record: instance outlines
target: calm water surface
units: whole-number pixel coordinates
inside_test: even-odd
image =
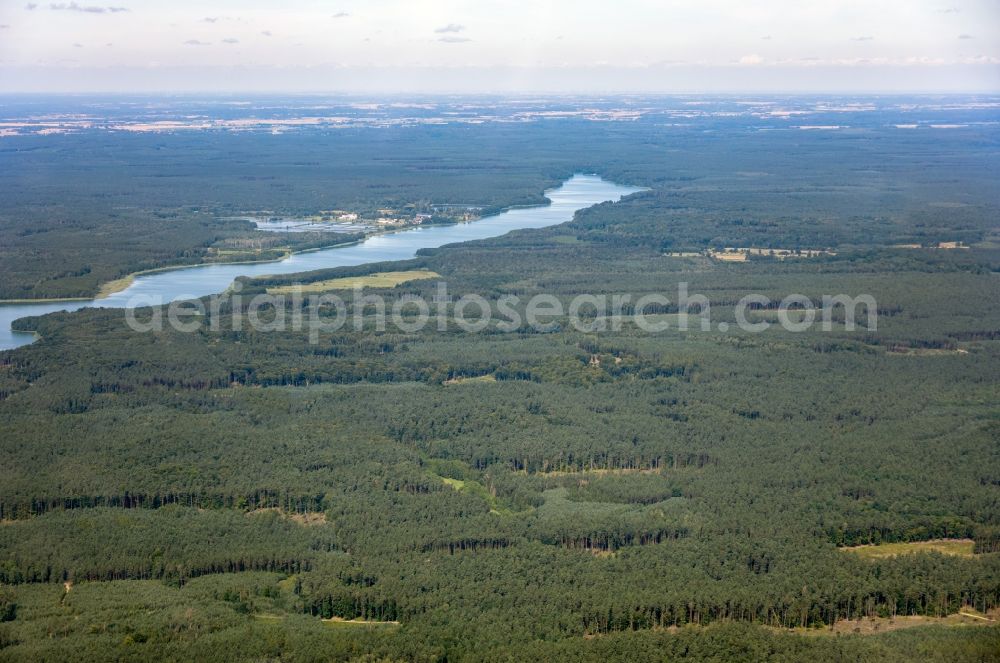
[[[206,265],[162,271],[141,276],[127,289],[108,297],[89,301],[0,305],[0,350],[18,347],[33,342],[35,335],[11,331],[11,322],[22,317],[90,307],[126,308],[133,297],[142,296],[137,305],[145,305],[152,301],[169,301],[201,297],[224,291],[237,277],[295,273],[326,268],[414,258],[419,249],[498,236],[517,229],[546,227],[571,220],[576,211],[606,201],[617,201],[622,197],[641,190],[608,182],[595,175],[577,174],[545,195],[552,201],[549,205],[511,210],[473,222],[447,226],[420,227],[391,234],[373,236],[355,245],[296,254],[280,261],[255,264]]]

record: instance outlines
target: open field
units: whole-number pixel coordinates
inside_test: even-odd
[[[483,384],[496,383],[497,381],[495,375],[481,375],[483,376],[467,377],[455,377],[444,381],[442,384],[451,386],[465,384]]]
[[[839,620],[829,627],[813,628],[776,629],[807,636],[837,636],[853,634],[858,635],[874,635],[918,627],[943,626],[956,628],[997,626],[999,611],[994,609],[989,615],[978,612],[971,608],[966,607],[956,613],[942,617],[918,616],[875,617],[850,620]]]
[[[106,298],[129,287],[134,283],[136,275],[131,274],[125,277],[107,282],[101,285],[96,299]]]
[[[954,356],[969,355],[968,349],[960,348],[953,349],[941,348],[916,348],[894,347],[887,350],[886,354],[892,356],[910,356],[925,357],[948,356]]]
[[[440,274],[427,270],[411,270],[374,273],[366,276],[338,278],[304,284],[300,286],[280,286],[266,289],[269,294],[290,294],[294,292],[300,292],[305,294],[323,292],[334,290],[348,290],[358,288],[391,288],[404,283],[417,280],[440,278]]]
[[[948,555],[972,558],[975,542],[970,539],[937,539],[937,540],[902,543],[888,543],[876,545],[866,545],[840,548],[842,550],[869,559],[877,559],[928,552],[935,552]]]
[[[711,258],[725,262],[745,262],[749,256],[768,257],[783,260],[790,258],[811,258],[824,255],[829,256],[835,256],[835,252],[819,249],[805,249],[799,250],[782,248],[728,247],[720,250],[711,250],[707,252]],[[668,254],[672,255],[686,255],[684,254]]]
[[[384,621],[353,619],[346,619],[338,617],[332,617],[327,619],[323,619],[322,622],[327,625],[333,627],[398,627],[401,622],[390,620]]]

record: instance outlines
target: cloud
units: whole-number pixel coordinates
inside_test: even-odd
[[[648,65],[650,68],[665,67],[673,67],[686,65],[691,64],[685,60],[662,60],[660,61],[653,62]]]
[[[349,17],[350,13],[345,11],[341,11],[334,14],[333,14],[332,18],[336,19]]]
[[[261,35],[267,37],[272,37],[273,33],[269,30],[265,30],[260,32]]]
[[[739,59],[738,64],[743,65],[758,65],[764,63],[764,58],[757,54],[752,54],[743,56]]]
[[[83,44],[79,43],[75,43],[74,42],[73,47],[78,48],[82,48],[84,47]]]
[[[959,59],[959,63],[964,64],[1000,64],[1000,59],[992,56],[980,55],[976,56]]]
[[[213,16],[206,16],[198,20],[198,22],[210,24],[240,23],[244,24],[248,22],[246,19],[239,16],[225,15],[215,15]]]
[[[185,45],[194,46],[208,46],[212,44],[209,42],[203,42],[199,40],[195,39],[191,39],[184,42]]]
[[[938,10],[939,13],[952,14],[956,14],[961,12],[960,8],[954,7],[950,7]]]
[[[38,7],[38,3],[29,3],[25,5],[25,9],[30,11],[34,10]]]
[[[855,37],[852,37],[852,41],[862,42],[865,41],[874,41],[875,38],[872,36],[859,36]]]
[[[959,34],[957,38],[961,40],[970,40],[975,38],[971,34],[967,34]]]
[[[765,35],[767,36],[761,36],[760,39],[762,40],[769,41],[773,38],[769,35]]]
[[[49,8],[54,11],[73,11],[78,12],[99,14],[108,13],[117,13],[130,11],[124,7],[110,6],[80,5],[75,2],[69,3],[50,3]],[[28,7],[33,9],[35,5],[29,5]]]
[[[473,41],[470,38],[454,36],[443,36],[438,39],[439,42],[450,43],[461,43]]]
[[[1,26],[0,24],[0,29],[9,29],[11,25],[7,24],[2,24]]]
[[[447,25],[437,29],[433,32],[439,34],[464,32],[465,28],[462,24],[451,23]]]
[[[239,40],[235,38],[224,38],[226,39],[222,39],[222,42],[226,44],[235,44],[239,43]]]

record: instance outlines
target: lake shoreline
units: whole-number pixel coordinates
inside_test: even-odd
[[[644,189],[606,181],[598,175],[577,173],[558,186],[545,190],[544,204],[514,207],[472,221],[449,224],[420,225],[382,229],[349,238],[330,238],[331,244],[297,251],[288,251],[281,257],[259,260],[199,263],[191,265],[170,265],[141,271],[103,283],[99,297],[0,302],[0,350],[8,350],[32,343],[38,338],[26,329],[14,329],[14,322],[19,319],[87,308],[131,308],[163,304],[180,299],[194,299],[225,291],[240,277],[284,276],[348,266],[406,261],[417,257],[422,250],[498,237],[517,230],[545,227],[570,222],[579,210],[604,202],[614,202]]]
[[[341,247],[345,247],[361,243],[371,237],[415,230],[423,225],[366,232],[362,238],[346,242],[342,242],[299,250],[286,251],[279,257],[261,260],[249,260],[226,262],[204,262],[162,266],[130,273],[124,276],[101,283],[96,294],[91,296],[44,298],[0,299],[0,305],[35,304],[51,304],[98,300],[107,298],[130,287],[138,277],[146,275],[174,270],[219,265],[239,265],[277,263],[295,255]],[[543,196],[545,202],[535,205],[518,204],[504,207],[497,212],[488,216],[495,216],[512,210],[544,207],[552,203],[548,197]],[[474,224],[487,216],[470,221],[457,221],[450,223],[428,224],[427,227],[450,226],[469,223]]]
[[[84,301],[100,301],[125,290],[133,284],[137,278],[151,274],[177,270],[219,265],[225,266],[276,263],[285,260],[294,255],[354,245],[368,239],[367,235],[362,239],[349,241],[294,251],[286,251],[279,257],[261,260],[248,260],[224,262],[205,262],[163,266],[130,273],[125,276],[102,283],[96,295],[92,296],[56,298],[20,299],[0,299],[0,306],[22,304],[47,304],[68,303]]]

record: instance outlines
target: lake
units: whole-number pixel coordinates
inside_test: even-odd
[[[150,273],[137,277],[130,287],[108,297],[89,301],[12,304],[0,304],[0,350],[14,348],[31,343],[36,338],[33,334],[11,331],[11,323],[18,318],[91,307],[126,308],[134,297],[142,297],[137,303],[142,307],[152,301],[168,302],[181,299],[192,299],[222,292],[238,277],[296,273],[320,269],[413,258],[419,249],[434,248],[453,243],[490,238],[518,229],[539,228],[570,221],[576,211],[602,202],[614,201],[643,189],[614,184],[594,175],[576,174],[558,187],[544,192],[551,203],[547,205],[513,209],[472,222],[452,225],[420,227],[388,234],[372,236],[356,244],[294,254],[280,261],[251,264],[218,264],[184,267]]]

